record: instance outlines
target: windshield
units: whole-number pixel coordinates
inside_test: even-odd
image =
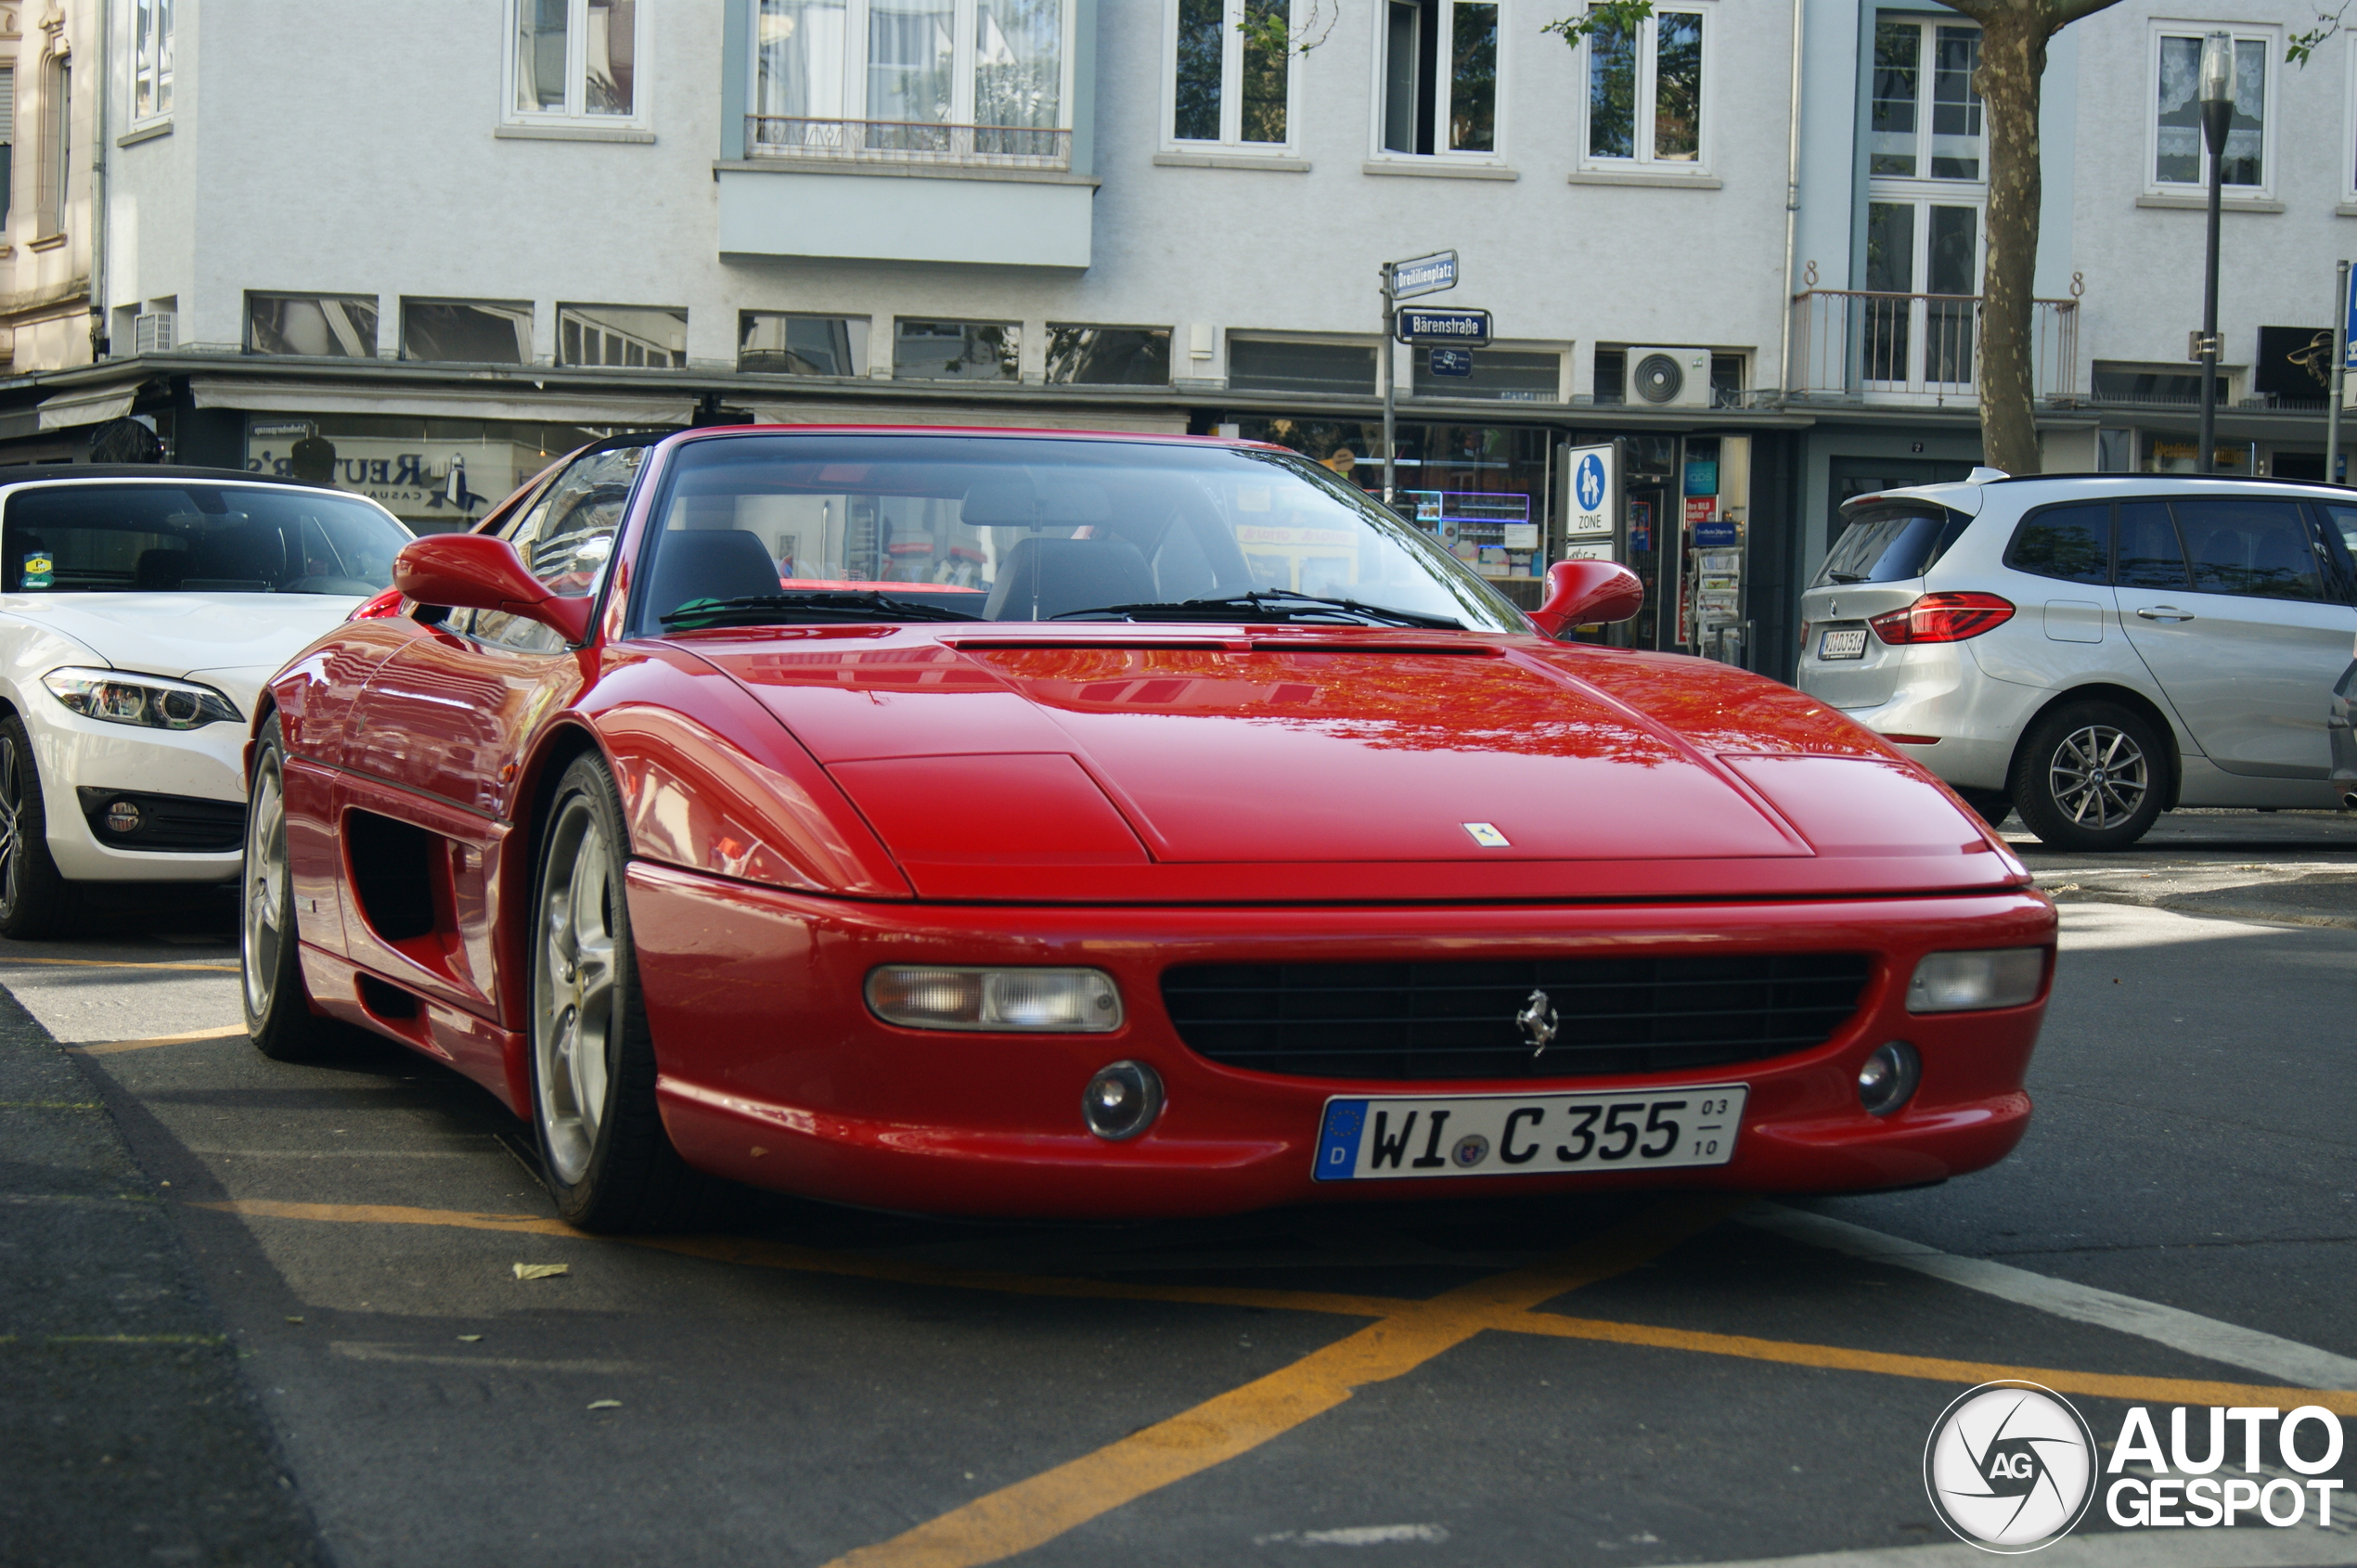
[[[1827,556],[1812,586],[1888,582],[1923,576],[1962,533],[1971,520],[1943,508],[1914,503],[1900,508],[1869,509],[1855,514]]]
[[[1527,630],[1521,613],[1432,538],[1330,473],[1288,453],[1164,443],[1030,437],[817,434],[711,437],[682,444],[670,464],[633,618],[641,636],[728,623],[865,620],[1317,622],[1334,624],[1456,626],[1505,633]]]
[[[412,537],[406,529],[375,508],[354,499],[301,489],[135,482],[75,484],[21,490],[10,496],[0,543],[0,573],[7,593],[122,592],[294,593],[364,597],[389,588],[393,555]]]

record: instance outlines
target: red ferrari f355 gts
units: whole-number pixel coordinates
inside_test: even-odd
[[[401,552],[393,591],[311,646],[268,685],[250,746],[242,983],[253,1042],[281,1060],[318,1048],[328,1019],[388,1035],[484,1084],[534,1125],[560,1212],[585,1227],[676,1225],[714,1176],[890,1210],[1037,1216],[1198,1215],[1287,1202],[1653,1186],[1821,1192],[1929,1183],[1995,1163],[2025,1131],[2024,1078],[2048,992],[2056,922],[2018,861],[1943,787],[1866,731],[1789,688],[1715,662],[1558,641],[1567,627],[1633,614],[1637,580],[1609,562],[1559,564],[1544,607],[1526,615],[1423,531],[1292,452],[1238,442],[982,430],[713,429],[600,443],[560,464],[470,533],[419,539]]]

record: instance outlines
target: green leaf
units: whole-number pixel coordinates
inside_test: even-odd
[[[1653,0],[1598,0],[1578,16],[1560,19],[1541,26],[1541,32],[1560,34],[1568,45],[1575,46],[1597,32],[1629,32],[1654,13]]]

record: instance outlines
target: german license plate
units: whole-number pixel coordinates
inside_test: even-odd
[[[1864,650],[1867,634],[1865,628],[1829,629],[1822,633],[1818,656],[1822,661],[1861,659]]]
[[[1313,1175],[1319,1180],[1520,1175],[1722,1165],[1732,1160],[1748,1088],[1743,1084],[1609,1093],[1483,1096],[1334,1098],[1325,1107]]]

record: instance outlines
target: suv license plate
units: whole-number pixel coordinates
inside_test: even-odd
[[[1822,661],[1852,660],[1862,658],[1867,634],[1864,628],[1848,629],[1828,629],[1822,634],[1818,656]]]
[[[1744,1084],[1719,1084],[1609,1093],[1336,1098],[1326,1102],[1313,1175],[1320,1180],[1521,1175],[1723,1165],[1732,1160],[1748,1090]]]

